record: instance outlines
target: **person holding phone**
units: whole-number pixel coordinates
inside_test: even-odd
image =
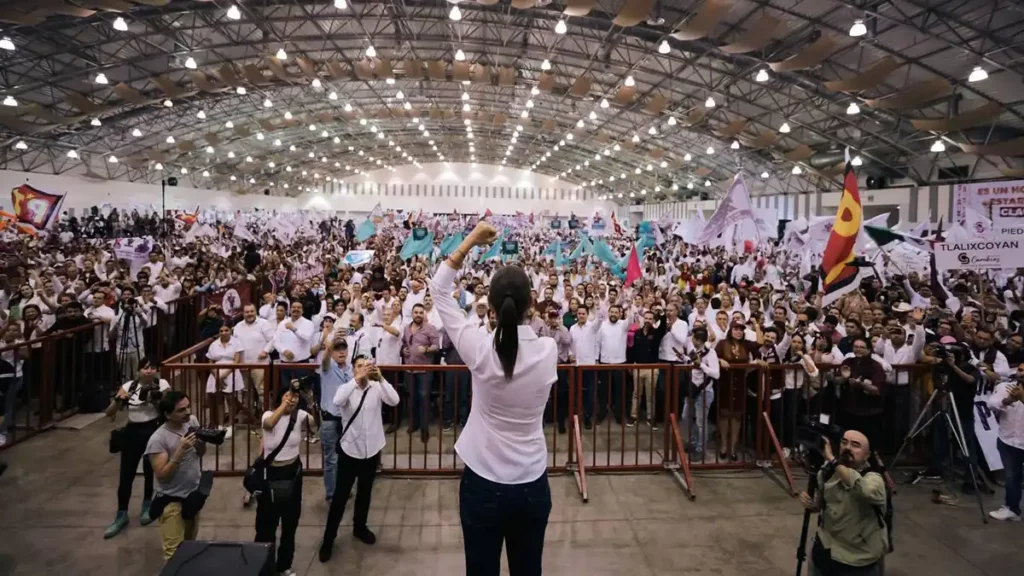
[[[373,485],[381,452],[386,442],[382,420],[382,405],[396,406],[399,400],[398,393],[390,383],[382,377],[380,370],[368,356],[360,356],[353,360],[354,378],[339,387],[333,398],[333,403],[341,412],[341,420],[344,424],[341,430],[338,449],[337,482],[331,502],[322,543],[319,552],[319,561],[328,562],[332,555],[334,542],[351,490],[358,480],[353,521],[353,536],[368,545],[373,545],[377,538],[367,526],[367,520]]]

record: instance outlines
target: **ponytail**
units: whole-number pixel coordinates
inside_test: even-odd
[[[494,336],[494,348],[507,380],[513,377],[519,349],[518,334],[518,327],[525,317],[531,303],[530,281],[524,270],[516,266],[505,266],[498,270],[492,278],[488,299],[491,308],[495,310],[497,318],[497,324]]]
[[[520,316],[517,312],[513,298],[510,294],[506,294],[497,313],[497,325],[494,340],[494,347],[498,356],[506,378],[512,379],[518,351],[518,328]]]

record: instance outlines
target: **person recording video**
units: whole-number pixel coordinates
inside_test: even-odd
[[[118,367],[121,379],[134,379],[138,371],[140,358],[145,355],[145,351],[143,330],[149,326],[149,318],[148,309],[139,304],[134,288],[125,285],[122,289],[119,309],[116,313],[110,328],[110,338],[114,341]]]
[[[839,457],[835,458],[830,441],[825,440],[824,449],[825,464],[817,474],[817,486],[821,487],[812,497],[806,492],[800,493],[800,501],[805,509],[818,513],[818,528],[811,554],[811,576],[880,576],[883,557],[889,549],[889,534],[885,519],[888,500],[885,479],[880,473],[872,469],[869,461],[872,455],[868,438],[858,430],[847,430],[842,437]]]
[[[153,469],[149,459],[143,459],[143,455],[150,438],[159,425],[157,406],[164,392],[170,390],[170,384],[157,376],[157,363],[153,357],[145,357],[140,362],[138,379],[123,384],[104,413],[113,421],[120,410],[127,410],[128,420],[126,426],[113,434],[118,438],[116,447],[120,453],[120,474],[117,494],[118,506],[115,520],[104,532],[105,540],[114,537],[128,525],[128,506],[139,461],[143,460],[144,492],[139,522],[144,526],[151,523],[150,509],[153,492]]]
[[[326,562],[331,558],[333,545],[351,490],[358,480],[353,521],[353,536],[368,545],[376,543],[376,536],[366,527],[373,485],[381,452],[386,443],[382,418],[382,405],[397,406],[399,399],[398,393],[381,374],[379,367],[374,364],[371,358],[360,356],[353,360],[354,378],[337,389],[332,403],[341,410],[341,421],[345,423],[339,436],[337,482],[331,502],[322,543],[319,552],[319,561]]]

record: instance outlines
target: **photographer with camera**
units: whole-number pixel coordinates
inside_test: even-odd
[[[150,437],[159,425],[157,406],[164,392],[170,390],[170,384],[157,376],[157,363],[153,357],[145,357],[140,362],[138,379],[123,384],[104,413],[113,421],[120,410],[127,410],[129,422],[122,428],[111,431],[111,452],[120,452],[120,472],[117,496],[118,506],[115,520],[104,532],[105,540],[114,537],[128,525],[128,506],[137,469]],[[143,462],[144,490],[140,523],[144,527],[152,522],[150,511],[153,489],[153,468],[147,458]]]
[[[326,562],[331,558],[333,545],[351,490],[358,480],[353,521],[353,536],[368,545],[376,543],[376,536],[366,527],[373,485],[381,453],[386,443],[382,418],[382,405],[397,406],[399,399],[398,393],[388,381],[382,377],[379,367],[374,364],[372,358],[361,356],[353,360],[354,378],[338,388],[333,399],[334,405],[341,410],[341,422],[345,422],[339,435],[338,448],[338,476],[319,553],[319,561]]]
[[[198,513],[205,501],[205,497],[200,489],[202,476],[200,461],[206,450],[206,440],[214,440],[207,435],[208,431],[200,430],[198,420],[192,415],[190,399],[180,391],[173,390],[164,394],[157,406],[159,415],[164,422],[150,437],[145,450],[155,475],[157,495],[151,505],[151,515],[159,517],[164,560],[170,560],[183,540],[194,540],[198,532],[199,518]]]
[[[266,470],[266,489],[257,496],[257,510],[255,524],[255,542],[274,543],[278,524],[282,527],[280,541],[277,549],[276,570],[282,576],[295,575],[291,569],[295,547],[295,536],[302,508],[302,467],[299,455],[300,445],[304,434],[316,430],[313,416],[298,407],[301,389],[299,381],[294,381],[284,391],[275,410],[265,412],[262,416],[262,427],[264,431],[262,449]]]
[[[889,549],[889,534],[885,519],[889,504],[885,480],[881,473],[872,469],[869,461],[872,455],[868,438],[862,433],[855,430],[847,430],[841,439],[839,459],[834,458],[831,443],[825,438],[823,449],[826,462],[816,474],[818,490],[812,496],[806,492],[800,493],[800,501],[805,509],[818,513],[818,528],[811,554],[811,576],[880,576],[883,557]]]
[[[121,293],[120,306],[111,325],[109,337],[114,340],[118,367],[121,379],[130,379],[135,378],[139,368],[139,360],[145,353],[143,330],[149,326],[149,319],[148,308],[142,306],[136,296],[134,289],[130,286],[124,286]]]

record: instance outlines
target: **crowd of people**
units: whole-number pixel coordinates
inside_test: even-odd
[[[156,456],[145,469],[159,493],[188,497],[177,467],[187,466],[201,440],[157,433],[157,419],[166,419],[178,433],[193,420],[187,397],[166,394],[158,409],[148,408],[131,385],[154,380],[151,328],[174,312],[179,298],[248,282],[257,287],[253,302],[231,311],[215,306],[198,310],[202,337],[213,337],[204,359],[214,364],[278,362],[286,366],[280,391],[262,419],[264,454],[284,443],[272,464],[274,480],[299,476],[296,441],[318,433],[323,445],[326,499],[334,499],[336,485],[346,496],[356,480],[372,485],[383,434],[378,439],[374,424],[346,433],[343,424],[356,409],[354,390],[377,390],[361,414],[381,413],[381,404],[412,406],[408,432],[427,440],[431,418],[440,417],[444,429],[465,426],[478,391],[468,372],[445,372],[443,405],[433,406],[431,374],[412,368],[408,378],[399,377],[400,365],[471,365],[443,318],[453,305],[485,342],[493,339],[506,309],[492,305],[492,280],[507,267],[521,268],[529,282],[526,324],[541,338],[553,338],[558,364],[623,364],[621,371],[584,372],[582,425],[588,430],[613,418],[620,426],[662,426],[668,411],[678,411],[692,458],[714,449],[720,461],[737,460],[744,449],[741,434],[752,397],[767,396],[774,425],[789,457],[798,424],[822,412],[831,414],[843,428],[861,431],[872,447],[894,454],[930,392],[936,367],[942,367],[942,387],[956,405],[972,463],[980,463],[974,433],[978,395],[1000,416],[998,450],[1006,471],[1006,504],[991,515],[999,520],[1019,520],[1024,438],[1024,389],[1018,383],[1024,358],[1024,272],[977,273],[953,270],[933,278],[921,270],[904,271],[883,252],[856,289],[825,305],[804,254],[768,238],[744,249],[688,243],[658,222],[658,241],[642,250],[640,277],[625,283],[621,270],[574,248],[582,231],[507,220],[504,238],[517,240],[518,253],[493,255],[484,247],[474,246],[443,291],[431,290],[430,280],[445,260],[442,238],[469,225],[467,217],[381,218],[370,237],[359,240],[356,219],[325,213],[278,214],[267,212],[198,215],[197,221],[96,209],[78,218],[65,218],[56,233],[30,237],[3,230],[5,274],[0,277],[0,393],[3,397],[2,446],[26,383],[40,374],[30,341],[74,327],[102,323],[76,340],[89,356],[114,355],[119,403],[127,407],[133,435],[121,461],[133,471],[142,454]],[[205,422],[230,434],[241,410],[240,393],[249,389],[264,397],[261,371],[211,370],[206,387],[212,409]],[[630,370],[628,364],[688,365],[679,407],[663,406],[666,372]],[[196,516],[183,520],[182,501],[163,508],[165,554],[195,529]],[[267,539],[278,522],[295,530],[296,510],[259,502],[258,538]],[[928,476],[945,474],[950,467],[950,430],[937,418]],[[418,226],[436,231],[433,249],[405,259],[401,247]],[[148,253],[133,260],[116,257],[116,238],[149,237]],[[643,233],[638,229],[605,235],[602,243],[619,255],[628,254]],[[560,408],[548,418],[565,434],[568,379],[559,374],[554,385]],[[356,535],[369,544],[375,539],[365,525],[369,494],[358,490]],[[126,527],[129,489],[121,486],[117,518],[106,533],[110,538]],[[293,547],[282,536],[277,570],[289,571]],[[287,390],[293,379],[314,390],[309,403]],[[154,520],[148,482],[142,521]],[[990,491],[987,473],[978,475],[980,489]],[[398,430],[403,408],[387,424]],[[346,255],[361,251],[362,259],[346,262]],[[101,375],[101,361],[90,374]]]

